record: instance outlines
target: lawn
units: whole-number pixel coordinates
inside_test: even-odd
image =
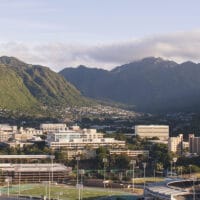
[[[119,197],[115,199],[126,200],[130,199],[133,200],[137,198],[130,193],[128,193],[123,191],[112,189],[94,188],[90,188],[86,187],[81,191],[82,199],[85,200],[94,200],[103,197],[114,196]],[[71,186],[64,186],[52,185],[51,188],[51,198],[55,198],[65,200],[77,200],[78,198],[78,189],[75,188]],[[46,185],[29,185],[23,186],[22,184],[20,194],[22,195],[35,196],[45,196],[49,194],[48,186]],[[10,193],[14,194],[18,194],[18,188],[16,185],[13,190],[11,189],[10,188]],[[5,192],[7,191],[5,187]]]
[[[146,182],[159,182],[164,181],[164,178],[162,177],[155,177],[157,178],[153,177],[145,177],[145,179],[143,178],[135,178],[134,181],[135,184],[144,184],[144,179],[145,181]]]

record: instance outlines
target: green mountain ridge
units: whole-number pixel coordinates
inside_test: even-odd
[[[37,100],[33,97],[29,91],[25,86],[21,77],[16,74],[15,72],[1,64],[0,67],[0,105],[1,109],[22,109],[24,110],[33,108],[33,107],[38,105],[38,104]]]
[[[160,58],[149,57],[117,67],[110,71],[94,68],[89,68],[81,66],[77,68],[65,68],[59,73],[63,76],[86,96],[91,98],[103,100],[108,99],[112,101],[134,106],[134,110],[144,112],[186,112],[200,112],[200,65],[192,62],[187,62],[180,64]]]
[[[81,94],[73,85],[66,81],[63,77],[49,69],[49,68],[38,65],[33,65],[27,64],[15,58],[3,56],[4,57],[0,57],[0,108],[3,109],[15,111],[17,110],[25,112],[28,114],[34,113],[36,110],[42,113],[42,108],[47,107],[51,108],[56,107],[62,107],[83,105],[88,104],[89,100],[84,97]]]

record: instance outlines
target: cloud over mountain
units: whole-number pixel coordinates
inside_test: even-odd
[[[32,44],[16,42],[0,42],[0,56],[5,55],[17,57],[30,63],[46,65],[49,66],[56,71],[68,66],[76,66],[81,64],[89,66],[93,66],[101,68],[110,69],[115,66],[119,65],[150,56],[161,57],[167,59],[171,59],[178,62],[182,62],[187,60],[191,60],[198,63],[200,60],[199,54],[200,48],[200,30],[187,32],[180,32],[162,35],[149,36],[149,37],[125,41],[114,42],[109,44],[98,44],[92,45],[59,43],[55,42],[49,43]]]

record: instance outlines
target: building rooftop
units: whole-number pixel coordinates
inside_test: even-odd
[[[54,164],[49,163],[43,164],[43,163],[25,164],[15,164],[8,163],[4,164],[0,164],[0,168],[2,171],[6,171],[23,172],[49,172],[49,171],[53,172],[64,171],[71,170],[71,168],[64,166],[66,165],[54,163]]]
[[[53,159],[56,157],[53,155],[0,155],[0,159],[46,159],[51,158],[49,159]]]

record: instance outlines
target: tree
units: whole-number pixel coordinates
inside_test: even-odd
[[[103,158],[108,158],[109,157],[109,153],[108,149],[107,149],[104,147],[99,147],[96,151],[96,158],[97,164],[99,168],[103,168],[104,164],[103,162]]]

